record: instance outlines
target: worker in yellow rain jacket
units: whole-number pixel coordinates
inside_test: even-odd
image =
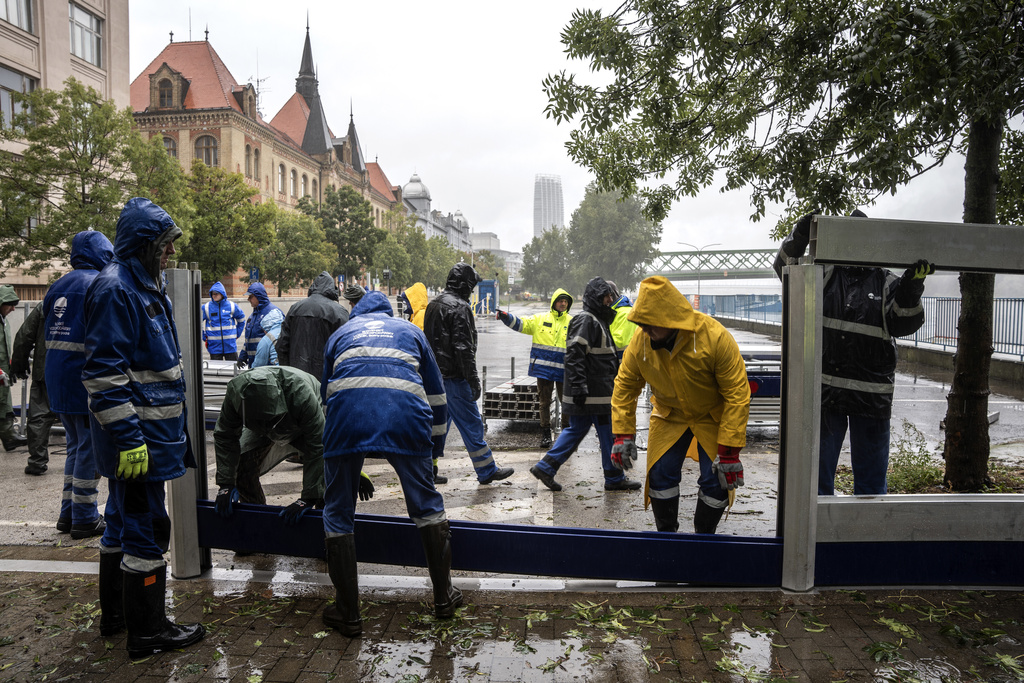
[[[418,327],[422,331],[424,327],[424,316],[427,305],[429,303],[428,294],[425,286],[422,282],[417,282],[405,290],[404,295],[409,304],[408,308],[410,321]]]
[[[636,324],[628,320],[628,315],[632,310],[632,306],[628,297],[624,295],[620,295],[616,284],[612,281],[607,281],[613,290],[614,300],[610,307],[615,311],[615,318],[609,327],[619,360],[621,361],[625,350],[638,328]]]
[[[699,462],[698,498],[694,516],[694,530],[698,533],[714,533],[736,487],[743,485],[743,472],[738,453],[745,446],[750,394],[744,361],[732,335],[712,317],[693,310],[687,299],[666,278],[658,276],[643,280],[629,320],[637,324],[643,332],[632,337],[617,375],[612,400],[612,425],[615,436],[612,455],[613,465],[628,469],[637,456],[634,442],[637,399],[646,382],[651,386],[653,408],[650,421],[645,499],[651,505],[658,531],[677,532],[681,471],[686,456]]]

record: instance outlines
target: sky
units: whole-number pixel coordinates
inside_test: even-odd
[[[601,3],[584,0],[521,0],[515,4],[456,0],[374,3],[345,3],[317,0],[299,3],[223,0],[188,5],[147,0],[130,0],[130,70],[133,81],[166,44],[173,29],[175,41],[202,40],[208,27],[210,41],[238,83],[260,82],[262,115],[269,121],[293,92],[306,32],[308,11],[313,58],[318,68],[320,93],[334,135],[345,135],[350,106],[366,159],[378,161],[393,185],[405,185],[415,172],[432,193],[432,208],[449,214],[461,210],[474,232],[496,232],[504,250],[518,251],[532,239],[533,180],[538,173],[561,175],[566,226],[592,177],[570,160],[564,146],[572,128],[545,118],[542,79],[561,70],[584,74],[588,64],[568,61],[559,37],[577,7],[601,8]],[[717,249],[758,249],[778,247],[769,236],[777,217],[771,213],[758,224],[749,221],[752,210],[745,192],[722,194],[712,185],[699,196],[678,202],[663,225],[662,251],[690,250],[678,242],[702,246],[719,242]],[[865,211],[875,217],[957,222],[963,219],[963,162],[959,159],[931,172]]]

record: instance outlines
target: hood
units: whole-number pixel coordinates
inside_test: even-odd
[[[620,295],[618,299],[611,304],[612,309],[616,310],[624,306],[630,306],[630,301],[628,297],[624,295]]]
[[[0,305],[7,304],[13,304],[15,305],[19,303],[19,298],[13,285],[6,284],[4,285],[0,285]]]
[[[342,296],[348,301],[354,305],[357,302],[366,294],[366,290],[354,282],[351,282],[345,286]]]
[[[372,291],[363,296],[353,308],[350,314],[350,320],[362,315],[383,313],[393,318],[394,314],[390,301],[382,292],[376,291]]]
[[[220,281],[216,281],[209,289],[209,294],[217,293],[221,295],[224,299],[227,299],[226,291],[224,287]]]
[[[327,271],[322,271],[314,280],[308,291],[308,295],[319,294],[335,301],[339,301],[339,292],[334,279]]]
[[[689,302],[669,280],[662,276],[653,276],[642,281],[633,308],[627,316],[628,320],[636,324],[678,329],[692,330],[695,328],[696,316]]]
[[[264,331],[276,334],[280,329],[284,319],[284,317],[280,310],[275,308],[270,310],[261,320],[261,325]]]
[[[571,310],[574,300],[572,296],[565,290],[561,288],[557,288],[553,294],[550,301],[550,309],[558,314],[555,310],[554,305],[557,299],[561,297],[567,297],[569,304],[564,314],[568,314]]]
[[[258,282],[250,284],[245,294],[257,296],[258,304],[257,308],[262,308],[270,303],[269,297],[263,284]]]
[[[114,252],[119,258],[126,259],[135,254],[139,249],[157,241],[170,230],[172,239],[182,234],[169,215],[160,207],[147,199],[135,197],[126,203],[117,221],[114,245]],[[148,270],[150,264],[144,263]]]
[[[410,309],[415,313],[426,308],[429,299],[425,285],[421,282],[417,282],[406,289],[404,293],[409,304]]]
[[[472,291],[481,280],[476,272],[470,264],[461,262],[456,264],[451,270],[446,281],[446,289],[452,292],[464,300],[469,301]]]
[[[614,320],[615,314],[611,307],[603,303],[604,296],[614,293],[611,287],[602,277],[594,277],[586,286],[583,297],[583,304],[584,310],[591,312],[606,324],[610,324]]]
[[[77,233],[72,239],[70,263],[74,269],[101,270],[113,257],[114,253],[113,246],[109,240],[103,233],[93,230],[87,230]]]
[[[288,414],[288,407],[285,397],[285,392],[280,388],[280,366],[266,366],[248,371],[243,375],[246,379],[240,393],[243,423],[247,425],[257,425],[266,429],[265,433],[270,431],[281,417]]]

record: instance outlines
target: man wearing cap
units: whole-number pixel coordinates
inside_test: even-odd
[[[111,565],[101,560],[100,587],[101,622],[109,633],[116,633],[122,623],[126,626],[129,657],[143,658],[159,651],[182,648],[200,641],[206,632],[201,624],[177,624],[168,620],[165,611],[166,566],[163,555],[168,549],[171,529],[165,505],[165,481],[181,477],[195,463],[185,428],[185,390],[179,341],[162,273],[182,232],[164,210],[147,199],[133,198],[125,204],[117,223],[113,257],[88,288],[85,303],[85,361],[81,379],[89,394],[92,441],[99,473],[108,479],[109,493],[105,514],[107,526],[101,541],[101,554],[120,555],[120,574],[103,570]],[[122,581],[121,601],[117,601],[116,581]]]
[[[355,282],[351,282],[344,287],[342,295],[345,300],[350,304],[350,311],[367,292]]]
[[[695,533],[714,534],[736,487],[744,485],[740,452],[745,444],[750,395],[744,360],[732,335],[715,318],[693,310],[688,301],[668,279],[658,276],[644,279],[629,318],[644,334],[634,334],[624,354],[612,396],[612,428],[616,436],[611,455],[613,465],[629,470],[638,453],[634,442],[637,400],[646,383],[651,386],[653,408],[650,419],[645,503],[652,507],[657,531],[677,532],[682,465],[687,457],[699,464],[698,492],[693,522]]]
[[[19,303],[19,299],[12,285],[0,285],[0,319],[2,323],[0,327],[0,439],[5,450],[9,451],[27,444],[27,438],[18,435],[14,429],[13,403],[11,393],[11,388],[15,380],[10,368],[10,362],[12,354],[13,337],[8,318]]]
[[[540,425],[542,433],[540,448],[545,449],[552,445],[551,420],[552,389],[556,393],[558,401],[562,402],[567,332],[572,316],[568,313],[573,303],[572,297],[563,289],[559,288],[553,293],[548,311],[531,316],[520,318],[509,312],[497,310],[496,317],[512,330],[533,336],[528,375],[536,378],[540,412]]]

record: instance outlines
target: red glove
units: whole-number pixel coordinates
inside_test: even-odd
[[[742,447],[725,446],[720,444],[718,448],[718,455],[713,463],[713,471],[717,474],[721,487],[726,490],[731,490],[744,485],[743,468],[739,456]]]
[[[616,435],[611,452],[611,465],[617,469],[624,470],[631,469],[638,456],[637,449],[634,440],[635,434],[627,435]]]
[[[499,309],[500,310],[496,310],[496,319],[500,321],[505,322],[509,318],[509,314]]]
[[[0,369],[0,386],[5,386],[9,385],[9,377]]]

